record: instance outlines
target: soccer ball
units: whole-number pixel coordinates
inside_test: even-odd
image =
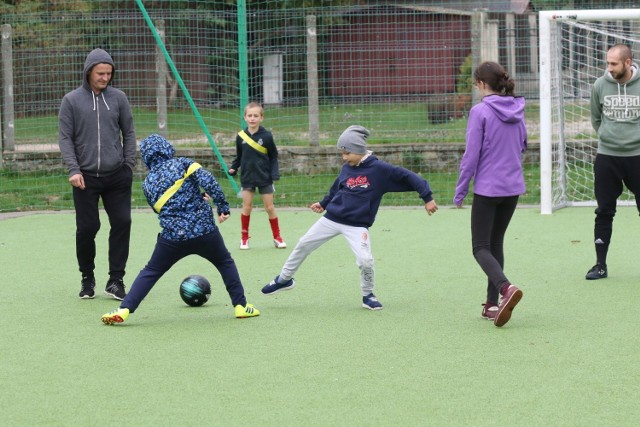
[[[180,295],[183,301],[188,305],[194,307],[201,306],[207,302],[211,294],[211,287],[209,282],[205,277],[198,275],[190,275],[181,282],[180,289]]]

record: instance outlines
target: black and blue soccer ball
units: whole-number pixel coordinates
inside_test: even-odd
[[[194,307],[202,306],[204,304],[209,300],[211,293],[211,287],[209,282],[205,277],[198,275],[190,275],[183,280],[180,285],[180,295],[183,301],[188,305]]]

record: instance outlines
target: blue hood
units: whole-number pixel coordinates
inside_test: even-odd
[[[157,165],[173,158],[175,154],[175,149],[167,139],[157,134],[152,134],[140,142],[140,151],[142,159],[147,168],[151,169]]]

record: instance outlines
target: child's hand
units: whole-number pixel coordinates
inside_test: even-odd
[[[211,198],[206,192],[204,193],[203,194],[203,199],[207,202],[208,202],[212,199]]]
[[[310,206],[311,210],[317,213],[321,213],[325,210],[324,209],[319,202],[316,202],[311,205]]]
[[[219,223],[221,223],[227,220],[230,216],[230,214],[220,214],[218,218]]]
[[[436,204],[435,200],[431,200],[425,204],[425,208],[428,213],[430,216],[438,210],[437,204]]]
[[[228,171],[229,175],[233,175],[231,176],[235,175],[236,171],[235,169],[228,169]]]

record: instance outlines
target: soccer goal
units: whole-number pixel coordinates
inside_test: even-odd
[[[612,10],[584,10],[540,11],[539,16],[540,84],[540,140],[541,214],[550,214],[555,210],[566,206],[595,205],[593,190],[593,173],[592,166],[597,148],[597,136],[591,125],[589,104],[591,85],[606,71],[606,50],[615,43],[625,43],[631,47],[635,61],[640,59],[640,9],[616,9]],[[620,204],[631,204],[633,195],[626,191],[620,198]]]

